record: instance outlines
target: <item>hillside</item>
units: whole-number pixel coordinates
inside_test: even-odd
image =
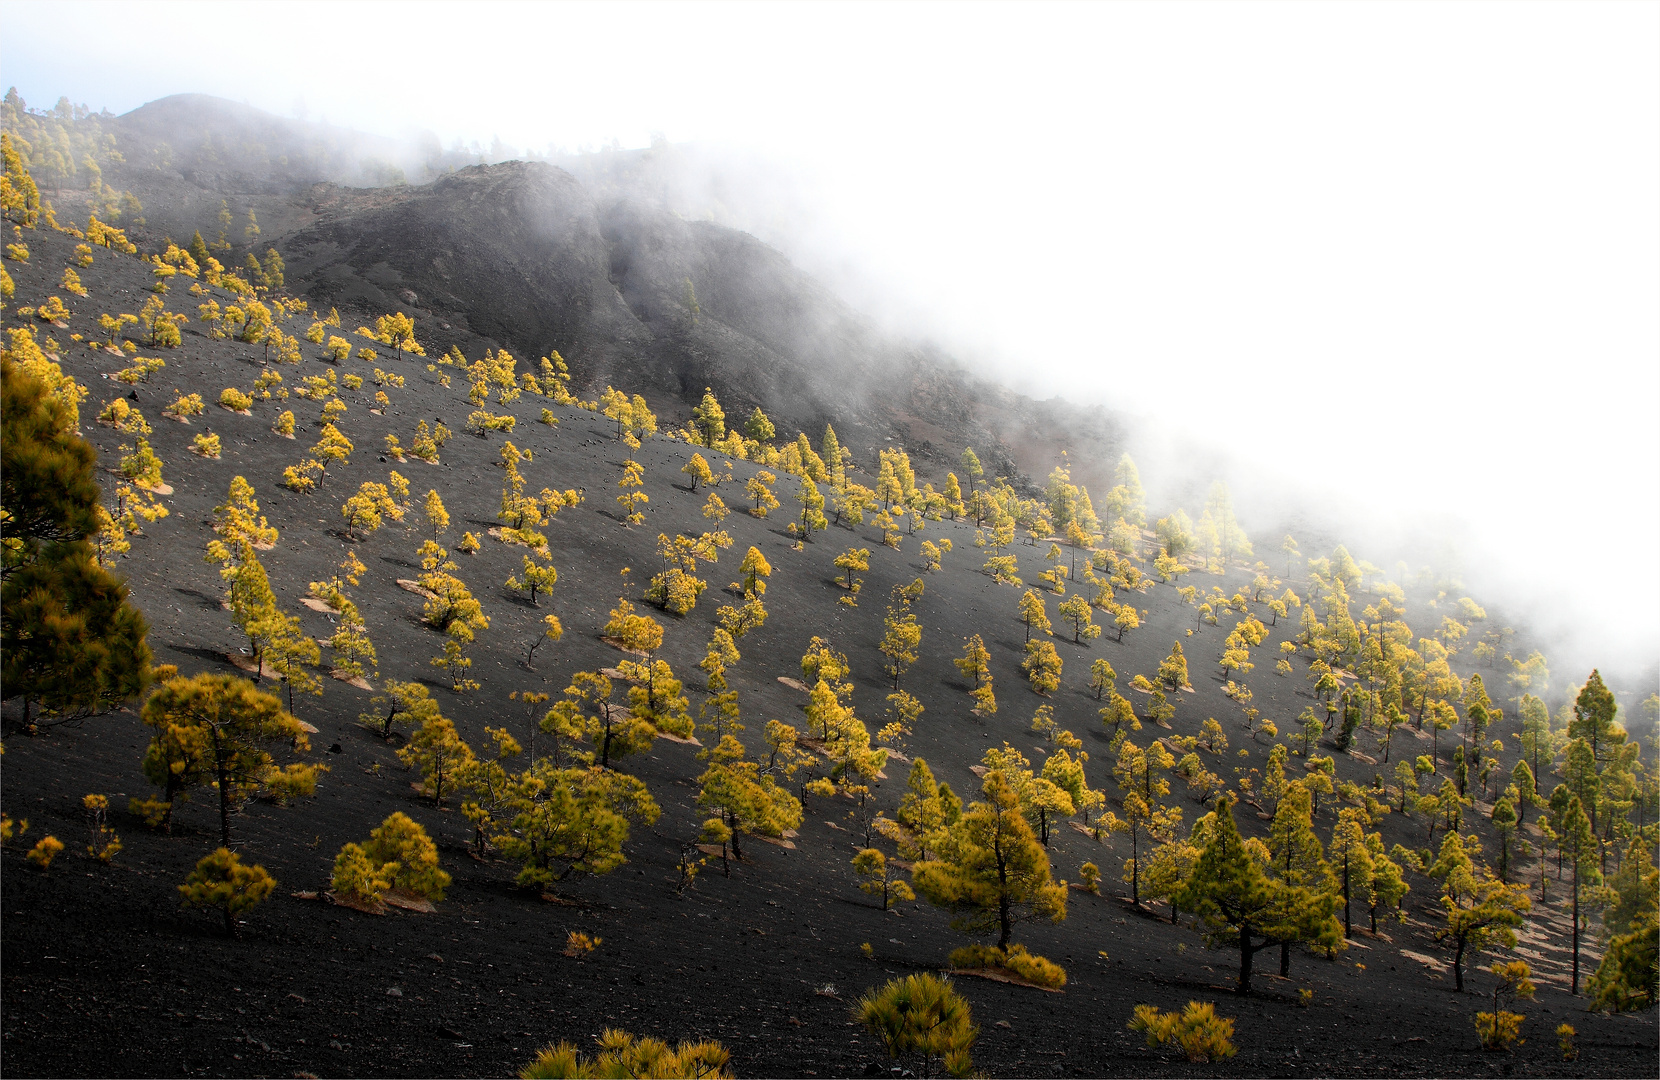
[[[620,766],[645,784],[663,815],[631,829],[620,868],[527,891],[500,850],[475,858],[470,821],[418,792],[397,753],[411,732],[384,741],[360,719],[390,679],[423,683],[464,740],[482,755],[501,725],[528,747],[540,712],[509,696],[531,690],[559,697],[573,678],[632,658],[601,638],[619,596],[664,624],[659,658],[683,681],[692,717],[711,699],[698,666],[750,546],[770,562],[765,623],[742,637],[727,676],[756,759],[769,719],[805,728],[802,653],[820,636],[849,659],[850,705],[872,734],[890,720],[881,646],[893,589],[920,580],[918,657],[898,681],[927,708],[873,787],[871,806],[896,815],[910,759],[922,759],[965,800],[978,797],[984,752],[1008,744],[1040,770],[1059,745],[1030,730],[1040,706],[1081,741],[1105,812],[1126,812],[1089,669],[1106,658],[1142,724],[1128,741],[1175,747],[1217,719],[1228,745],[1193,753],[1224,785],[1259,802],[1274,745],[1297,780],[1308,756],[1329,758],[1337,791],[1321,797],[1313,828],[1327,844],[1341,808],[1396,800],[1395,763],[1439,751],[1425,794],[1451,773],[1461,725],[1435,735],[1419,714],[1394,731],[1385,763],[1380,732],[1363,727],[1346,754],[1326,735],[1305,744],[1296,718],[1318,704],[1313,647],[1293,647],[1284,676],[1273,665],[1301,625],[1251,598],[1207,622],[1197,604],[1207,594],[1310,592],[1307,564],[1234,559],[1156,584],[1154,534],[1135,530],[1103,564],[1140,625],[1087,642],[1073,644],[1055,608],[1087,587],[1076,577],[1045,599],[1062,676],[1048,696],[1027,686],[1019,589],[987,575],[974,523],[946,514],[886,547],[874,522],[834,525],[795,542],[797,479],[774,467],[780,508],[764,520],[741,512],[756,464],[689,444],[664,405],[661,430],[630,452],[604,415],[530,391],[501,403],[499,383],[481,408],[515,420],[511,433],[470,434],[466,369],[435,361],[453,343],[475,362],[488,341],[520,353],[519,374],[554,347],[572,359],[578,399],[602,384],[690,406],[712,385],[735,425],[757,405],[816,434],[830,416],[854,453],[848,481],[878,487],[877,448],[919,412],[957,420],[932,439],[985,431],[960,379],[890,352],[753,239],[619,205],[602,210],[552,167],[515,164],[469,169],[422,189],[314,192],[313,219],[282,247],[305,294],[341,307],[338,334],[381,355],[330,362],[305,335],[311,314],[277,315],[299,358],[283,364],[193,318],[175,348],[100,349],[100,315],[142,310],[155,267],[102,247],[81,267],[72,235],[31,230],[28,261],[4,264],[17,284],[5,327],[30,327],[68,375],[89,387],[80,425],[108,470],[134,439],[94,420],[110,401],[123,398],[151,424],[169,511],[113,560],[150,622],[154,659],[187,675],[252,668],[206,545],[233,477],[246,477],[278,538],[260,557],[282,610],[318,641],[336,630],[334,613],[302,602],[352,554],[366,567],[349,591],[379,655],[369,691],[329,677],[293,707],[316,731],[305,759],[330,766],[310,798],[251,802],[234,820],[241,854],[276,876],[278,891],[228,940],[208,915],[179,909],[176,884],[219,840],[213,798],[181,803],[169,836],[125,813],[128,798],[153,794],[139,767],[150,732],[131,708],[6,739],[4,809],[69,846],[47,872],[28,866],[18,843],[5,847],[4,1044],[10,1074],[133,1073],[508,1074],[553,1039],[583,1040],[611,1024],[661,1036],[721,1038],[739,1075],[856,1075],[881,1066],[879,1046],[847,1017],[856,994],[896,974],[938,969],[967,938],[920,900],[886,913],[860,890],[849,860],[866,845],[855,799],[805,793],[802,823],[778,844],[747,836],[729,877],[715,857],[682,893],[678,865],[701,831],[699,746],[664,738]],[[1512,1054],[1482,1053],[1471,1026],[1497,954],[1470,962],[1467,996],[1453,996],[1436,880],[1412,870],[1400,921],[1386,908],[1374,936],[1358,903],[1351,937],[1331,955],[1297,946],[1282,980],[1273,951],[1260,954],[1255,994],[1232,995],[1238,952],[1206,949],[1190,918],[1172,926],[1168,904],[1131,907],[1120,873],[1130,841],[1083,826],[1053,829],[1047,852],[1056,878],[1078,882],[1086,860],[1102,868],[1101,895],[1070,889],[1065,922],[1021,926],[1016,939],[1068,969],[1063,995],[966,976],[956,981],[982,1027],[974,1061],[992,1075],[1150,1075],[1192,1070],[1124,1029],[1135,1005],[1210,1000],[1237,1022],[1238,1057],[1205,1068],[1223,1075],[1651,1074],[1655,1014],[1593,1015],[1567,991],[1566,887],[1552,877],[1538,902],[1539,860],[1517,860],[1514,878],[1534,884],[1520,943],[1541,990]],[[397,810],[425,826],[454,882],[435,913],[374,916],[293,895],[327,889],[335,854]],[[490,622],[466,650],[478,688],[459,694],[429,660],[444,650],[416,593],[426,491],[438,491],[452,521],[441,538]],[[700,452],[720,474],[730,545],[699,570],[709,588],[684,617],[646,604],[661,535],[696,537],[714,527],[683,469]],[[541,528],[559,581],[536,604],[502,583],[520,571],[528,549],[496,539],[509,441],[530,491],[578,492]],[[303,494],[281,484],[319,438],[324,402],[292,395],[310,377],[335,387],[352,452]],[[364,483],[388,483],[394,470],[408,480],[414,509],[363,538],[348,534],[340,505]],[[1368,574],[1352,597],[1356,610],[1399,596],[1412,634],[1434,637],[1456,599]],[[428,357],[396,357],[350,330],[401,307],[410,302]],[[1167,727],[1155,723],[1132,679],[1154,679],[1175,642],[1190,666]],[[84,794],[107,794],[123,850],[106,864],[84,856]],[[971,634],[985,641],[998,709],[980,716],[954,660]],[[1440,846],[1428,815],[1376,811],[1384,848]],[[419,422],[453,428],[436,464],[386,458],[387,436],[412,446]],[[1250,672],[1219,667],[1230,634],[1251,618],[1269,623]],[[938,401],[909,413],[867,389],[898,372],[916,388],[938,379]],[[238,298],[173,276],[165,306],[180,313]],[[1494,784],[1482,783],[1461,818],[1491,857]],[[628,528],[616,498],[627,459],[643,467],[643,523]],[[214,405],[225,388],[248,390],[272,370],[287,397],[256,398],[245,416]],[[1523,747],[1523,727],[1506,700],[1494,778],[1508,777]],[[1051,564],[1043,534],[1009,547],[1028,586]],[[1171,772],[1167,799],[1187,825],[1208,811],[1199,790]],[[851,547],[871,552],[854,607],[833,559]],[[1461,690],[1479,672],[1499,696],[1502,674],[1465,651],[1452,657]],[[1565,1019],[1578,1029],[1579,1060],[1564,1063],[1550,1032]],[[1245,801],[1236,815],[1247,836],[1267,837],[1269,813]],[[205,398],[206,411],[183,424],[161,412],[189,392]],[[166,362],[136,385],[112,380],[136,355]],[[564,636],[522,659],[548,613],[561,618]],[[1248,731],[1237,682],[1281,737]],[[586,959],[560,955],[571,931],[604,939]],[[693,324],[674,289],[692,275],[701,313]],[[952,540],[938,570],[926,568],[921,543]],[[69,311],[51,326],[35,310],[56,294]],[[77,266],[87,297],[63,294],[62,271]],[[194,437],[219,436],[217,460],[190,452]],[[292,441],[272,431],[286,409],[297,421]],[[1589,938],[1580,962],[1590,972],[1602,948]],[[464,531],[481,538],[476,555],[457,547]],[[1531,808],[1522,835],[1541,838]]]
[[[962,445],[977,445],[989,471],[1031,483],[1071,451],[1079,484],[1104,489],[1111,481],[1096,465],[1118,460],[1126,434],[1126,418],[1057,401],[1035,402],[971,374],[932,346],[889,336],[755,237],[721,224],[681,219],[666,188],[674,178],[673,158],[654,170],[650,150],[569,162],[588,182],[549,162],[470,164],[467,156],[426,146],[421,165],[405,160],[413,185],[389,165],[415,152],[377,137],[281,118],[204,95],[179,95],[150,103],[121,116],[80,121],[119,148],[104,164],[104,182],[137,198],[143,208],[115,218],[139,240],[187,242],[194,230],[215,241],[223,208],[232,218],[223,231],[241,261],[250,212],[262,231],[250,241],[256,254],[275,246],[290,264],[289,288],[317,303],[406,311],[438,353],[455,344],[470,356],[503,346],[524,357],[559,351],[571,365],[577,388],[595,396],[610,382],[645,395],[663,415],[681,419],[708,385],[732,408],[764,407],[786,433],[815,432],[834,420],[862,460],[892,440],[908,449],[926,475],[940,480]],[[83,218],[91,200],[77,176],[46,191],[64,217]],[[693,320],[686,297],[689,280],[702,314]]]

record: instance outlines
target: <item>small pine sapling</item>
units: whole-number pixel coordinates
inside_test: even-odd
[[[1181,1050],[1189,1062],[1200,1063],[1219,1061],[1235,1055],[1236,1049],[1231,1040],[1235,1021],[1216,1016],[1214,1003],[1190,1001],[1183,1011],[1162,1013],[1157,1007],[1145,1004],[1136,1006],[1133,1017],[1128,1026],[1130,1030],[1145,1033],[1148,1047],[1172,1045]]]
[[[883,911],[889,910],[892,901],[909,901],[915,899],[915,894],[908,883],[894,875],[894,869],[879,849],[869,848],[860,851],[852,860],[853,869],[866,880],[860,883],[860,889],[868,894],[880,897]]]
[[[1493,1010],[1476,1013],[1475,1024],[1483,1049],[1491,1051],[1507,1051],[1518,1037],[1523,1016],[1503,1008],[1512,1000],[1533,999],[1536,988],[1530,977],[1531,971],[1526,961],[1517,961],[1493,964],[1490,970],[1496,980],[1493,992]]]
[[[107,865],[123,847],[118,835],[107,825],[108,797],[97,794],[87,794],[81,802],[87,813],[92,836],[87,848],[87,854]]]
[[[240,913],[267,899],[277,883],[261,865],[244,865],[239,856],[223,846],[200,860],[178,890],[186,906],[218,908],[222,913],[227,935],[236,935]]]
[[[27,861],[31,864],[42,870],[48,869],[54,859],[64,848],[63,843],[54,836],[48,835],[36,843],[26,855]]]
[[[890,1060],[899,1060],[909,1054],[921,1054],[921,1076],[933,1076],[933,1064],[937,1058],[950,1076],[973,1076],[970,1050],[978,1034],[968,1002],[955,991],[950,981],[927,972],[895,979],[862,995],[852,1008],[853,1017],[881,1042]]]

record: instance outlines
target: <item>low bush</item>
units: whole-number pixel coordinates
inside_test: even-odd
[[[64,844],[55,837],[48,835],[35,844],[27,854],[26,858],[32,864],[43,870],[48,868],[53,860],[63,850]]]
[[[591,1058],[583,1056],[573,1044],[563,1040],[544,1049],[518,1073],[522,1080],[559,1080],[563,1078],[650,1077],[672,1080],[695,1077],[717,1080],[734,1076],[727,1068],[730,1053],[718,1041],[682,1042],[673,1049],[660,1039],[635,1037],[619,1029],[607,1029],[597,1040],[599,1053]]]
[[[1183,1011],[1164,1013],[1152,1005],[1138,1005],[1128,1026],[1131,1030],[1146,1033],[1148,1047],[1174,1044],[1181,1049],[1189,1062],[1199,1063],[1219,1061],[1234,1055],[1237,1051],[1231,1041],[1234,1025],[1233,1020],[1216,1017],[1214,1003],[1190,1001]]]
[[[1034,984],[1053,989],[1060,989],[1066,985],[1066,972],[1061,966],[1040,956],[1029,953],[1023,945],[1012,943],[1006,949],[976,944],[957,949],[950,954],[949,963],[951,967],[965,970],[978,969],[1000,969]]]
[[[898,1059],[913,1053],[922,1055],[922,1076],[933,1075],[932,1062],[939,1058],[951,1076],[969,1076],[973,1068],[969,1052],[978,1034],[968,1002],[956,992],[949,981],[927,973],[895,979],[862,995],[852,1008],[853,1017],[882,1042],[889,1059]]]

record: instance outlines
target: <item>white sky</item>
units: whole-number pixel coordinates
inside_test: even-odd
[[[1531,601],[1569,600],[1604,648],[1660,655],[1660,6],[1654,3],[945,5],[35,4],[1,3],[0,80],[42,108],[61,95],[120,112],[171,92],[204,91],[291,115],[302,98],[312,117],[386,134],[429,128],[442,138],[526,146],[645,145],[652,134],[751,149],[795,169],[821,213],[809,265],[849,264],[888,310],[1038,394],[1110,401],[1204,433],[1319,492],[1344,491],[1404,519],[1451,511],[1464,521],[1468,565],[1499,558]],[[1612,549],[1625,583],[1601,596],[1600,552]],[[55,44],[79,27],[95,27],[97,55]],[[1540,574],[1540,560],[1573,560],[1574,570]]]

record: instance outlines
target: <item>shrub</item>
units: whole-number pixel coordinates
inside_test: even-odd
[[[693,609],[698,599],[707,587],[707,582],[685,573],[676,566],[653,577],[644,594],[646,601],[656,604],[672,614],[684,616]]]
[[[1593,1009],[1612,1011],[1640,1010],[1652,1007],[1660,995],[1660,969],[1656,962],[1660,936],[1654,914],[1651,912],[1634,922],[1632,932],[1614,937],[1589,984],[1594,996]]]
[[[118,836],[107,824],[108,796],[89,794],[83,797],[83,806],[87,813],[92,832],[92,839],[87,848],[87,854],[108,865],[123,846]]]
[[[372,832],[363,850],[369,859],[384,866],[395,865],[396,869],[392,871],[391,887],[433,901],[444,899],[444,889],[451,883],[451,876],[440,868],[437,849],[421,825],[401,812],[395,812]]]
[[[1501,1009],[1496,1012],[1478,1012],[1475,1019],[1475,1024],[1482,1048],[1489,1051],[1507,1050],[1518,1037],[1521,1022],[1525,1018],[1520,1014]]]
[[[228,388],[223,390],[219,398],[219,403],[222,407],[235,411],[247,411],[251,406],[253,402],[251,395],[246,394],[234,388]]]
[[[331,879],[331,890],[338,897],[364,904],[378,904],[385,890],[391,887],[390,879],[397,870],[396,864],[388,866],[371,861],[361,846],[355,843],[347,843],[336,856]]]
[[[28,861],[43,870],[48,868],[53,860],[63,849],[63,843],[50,835],[36,843],[26,856]]]
[[[1573,1061],[1578,1059],[1578,1049],[1575,1041],[1576,1031],[1569,1023],[1562,1023],[1556,1029],[1555,1033],[1558,1038],[1558,1047],[1564,1061]]]
[[[483,437],[490,431],[500,431],[510,434],[514,429],[516,418],[510,414],[504,415],[495,415],[483,410],[477,410],[468,415],[468,428],[479,437]]]
[[[275,887],[276,881],[259,865],[245,866],[239,856],[222,847],[198,862],[195,868],[178,889],[186,906],[217,907],[222,911],[227,933],[235,935],[238,915],[243,911],[265,900]]]
[[[949,981],[927,973],[892,980],[879,989],[867,990],[852,1007],[852,1016],[881,1041],[890,1060],[911,1053],[920,1053],[923,1058],[922,1076],[932,1075],[932,1060],[941,1059],[951,1076],[970,1076],[973,1067],[968,1053],[977,1035],[968,1002],[956,992]]]
[[[562,954],[567,957],[578,958],[586,956],[602,943],[603,939],[598,937],[591,937],[584,933],[570,931]]]
[[[300,763],[292,763],[283,768],[271,770],[265,779],[265,796],[280,805],[286,805],[295,798],[314,796],[319,775],[330,771],[327,765]]]
[[[191,450],[203,457],[216,459],[221,456],[221,440],[217,434],[199,434],[194,437]]]
[[[1099,894],[1100,871],[1098,867],[1090,862],[1085,862],[1080,869],[1081,880],[1085,890],[1093,894]]]
[[[348,390],[359,390],[362,386],[364,381],[361,375],[353,373],[344,375],[340,381]]]
[[[312,459],[308,459],[295,466],[285,467],[282,485],[298,493],[306,493],[315,488],[317,476],[323,471],[320,463]]]
[[[555,1080],[561,1078],[610,1077],[653,1077],[668,1080],[697,1077],[719,1080],[733,1075],[726,1067],[731,1055],[718,1041],[682,1042],[672,1049],[664,1041],[653,1038],[638,1038],[618,1029],[606,1029],[597,1041],[600,1053],[592,1058],[584,1058],[573,1044],[562,1040],[543,1049],[519,1074],[522,1080]]]
[[[1152,1005],[1138,1005],[1128,1026],[1130,1030],[1146,1033],[1148,1047],[1156,1047],[1173,1043],[1182,1050],[1189,1062],[1200,1063],[1218,1061],[1233,1056],[1237,1051],[1231,1041],[1234,1024],[1233,1020],[1216,1017],[1214,1003],[1191,1001],[1182,1012],[1163,1013]]]
[[[292,438],[295,431],[295,416],[291,410],[285,410],[278,417],[273,429],[275,433]]]
[[[173,416],[182,420],[202,413],[205,409],[205,405],[200,395],[195,393],[187,395],[181,395],[163,411],[168,415]]]
[[[949,957],[950,967],[961,969],[1001,969],[1031,983],[1053,989],[1060,989],[1066,984],[1066,974],[1062,967],[1042,957],[1029,953],[1023,945],[1011,943],[1006,950],[993,946],[974,944],[954,950]]]

